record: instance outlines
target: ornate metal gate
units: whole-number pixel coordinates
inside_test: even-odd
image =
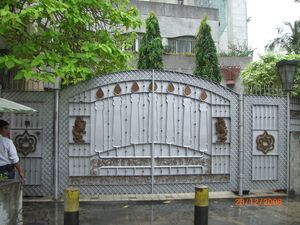
[[[60,191],[69,184],[82,187],[82,192],[86,194],[105,193],[137,193],[180,192],[193,191],[194,185],[200,183],[209,183],[212,190],[237,190],[238,168],[238,95],[223,87],[199,78],[178,73],[163,71],[129,71],[96,78],[65,90],[61,92],[60,127],[60,162]]]
[[[196,184],[208,184],[211,191],[237,191],[241,185],[243,190],[266,189],[287,189],[287,183],[287,102],[285,97],[245,95],[243,101],[239,95],[224,87],[206,80],[182,73],[163,71],[142,70],[117,73],[99,77],[62,90],[60,94],[59,107],[59,154],[58,189],[60,194],[68,185],[79,186],[82,194],[160,193],[193,192]],[[53,195],[54,187],[53,173],[54,169],[54,92],[31,92],[3,91],[3,97],[16,101],[37,109],[38,113],[30,115],[3,115],[11,124],[12,130],[11,134],[19,152],[22,165],[26,171],[25,195],[35,196],[40,195],[49,196]]]

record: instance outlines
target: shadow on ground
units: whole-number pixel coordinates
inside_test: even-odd
[[[80,204],[80,225],[168,225],[172,224],[177,225],[193,225],[194,210],[193,201],[187,201],[144,202],[106,203],[84,202]],[[283,198],[283,204],[280,206],[247,205],[237,206],[235,199],[225,200],[210,200],[209,211],[209,225],[300,225],[300,200],[293,198]],[[63,203],[24,203],[23,215],[24,225],[63,225]]]

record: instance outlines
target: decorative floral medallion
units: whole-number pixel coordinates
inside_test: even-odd
[[[217,138],[217,142],[223,143],[226,142],[227,138],[228,131],[227,128],[224,118],[217,118],[217,120],[215,124]]]
[[[265,154],[269,153],[268,152],[273,150],[274,148],[275,139],[274,138],[272,135],[268,134],[269,133],[265,130],[263,134],[257,136],[256,140],[257,148],[258,151],[262,151]]]
[[[84,121],[81,117],[77,117],[74,123],[73,130],[72,129],[73,139],[74,143],[85,143],[85,140],[83,140],[83,134],[86,134],[85,128],[86,126],[86,121]]]
[[[26,130],[23,134],[17,135],[15,139],[15,143],[17,151],[21,153],[25,156],[29,155],[28,154],[36,151],[37,139],[34,135],[29,134],[27,130]]]

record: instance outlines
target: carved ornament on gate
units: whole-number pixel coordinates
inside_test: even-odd
[[[228,131],[227,128],[224,118],[217,118],[217,120],[215,124],[217,138],[217,142],[222,143],[226,142],[227,138]]]
[[[192,92],[190,87],[187,85],[186,85],[184,89],[184,94],[185,96],[189,96],[191,93]]]
[[[139,86],[137,82],[136,81],[132,84],[131,91],[133,93],[135,93],[139,91]]]
[[[169,83],[167,88],[167,92],[171,93],[174,92],[175,88],[173,84],[171,83]]]
[[[83,120],[82,117],[77,117],[74,123],[73,130],[72,129],[73,139],[74,143],[85,143],[85,140],[83,140],[83,134],[86,134],[85,128],[86,126],[86,121]]]
[[[263,134],[257,136],[256,140],[257,148],[258,151],[262,151],[265,154],[269,153],[268,152],[273,150],[274,148],[275,139],[274,138],[272,135],[268,134],[269,133],[265,130]]]
[[[104,93],[102,89],[100,88],[99,88],[96,93],[96,97],[99,99],[103,98],[104,97]]]
[[[208,96],[207,97],[207,92],[206,94],[205,90],[202,90],[200,97],[201,100],[204,101],[206,100]]]
[[[22,153],[25,156],[29,155],[28,154],[36,151],[37,140],[36,136],[29,134],[27,130],[25,130],[25,131],[23,134],[17,135],[15,139],[15,143],[17,151]]]
[[[116,85],[114,89],[114,94],[116,95],[120,95],[122,91],[122,90],[119,84],[116,84]]]
[[[150,83],[148,88],[149,92],[152,92],[154,88],[154,91],[156,91],[158,86],[157,85],[155,81],[153,86],[153,82]]]

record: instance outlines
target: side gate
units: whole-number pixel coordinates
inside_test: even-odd
[[[209,184],[211,191],[238,190],[239,126],[239,103],[237,94],[221,86],[196,77],[175,72],[146,70],[124,72],[98,77],[61,91],[59,123],[60,127],[59,152],[59,188],[60,192],[68,185],[79,186],[83,194],[158,193],[193,192],[195,184],[204,183]]]
[[[244,98],[244,169],[244,177],[243,190],[286,190],[288,187],[288,175],[287,168],[288,164],[287,141],[287,108],[288,110],[286,97],[276,96],[245,95]]]
[[[8,121],[11,129],[10,136],[16,146],[20,160],[20,163],[25,173],[24,190],[24,196],[53,196],[53,152],[54,110],[53,112],[54,104],[54,92],[35,92],[6,90],[2,92],[2,97],[25,105],[33,108],[37,110],[37,113],[28,114],[8,113],[3,114],[2,118]]]

